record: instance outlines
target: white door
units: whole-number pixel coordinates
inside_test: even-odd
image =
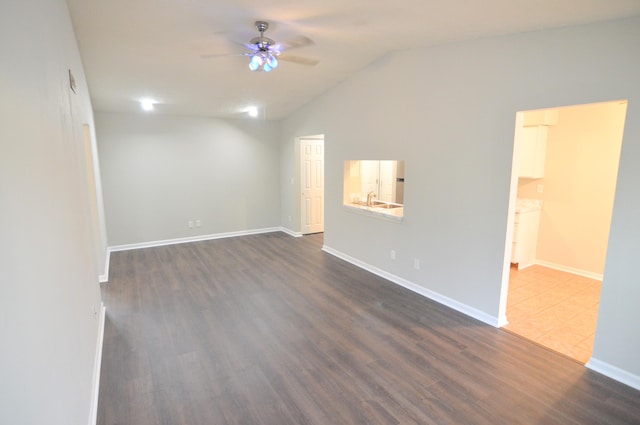
[[[396,180],[396,161],[390,160],[381,160],[379,167],[379,200],[389,202],[396,202],[395,192]]]
[[[301,207],[302,234],[324,232],[324,139],[301,139],[300,151],[301,189],[302,187]]]
[[[377,198],[379,194],[379,160],[363,160],[359,162],[361,167],[360,173],[361,177],[361,190],[363,199],[367,199],[367,195],[372,192],[374,192]]]

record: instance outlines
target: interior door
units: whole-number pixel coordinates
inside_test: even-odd
[[[379,200],[389,202],[396,202],[395,190],[396,182],[396,161],[388,160],[381,160],[379,163]]]
[[[377,198],[379,195],[379,161],[375,160],[361,160],[360,163],[361,187],[362,197],[367,199],[367,195],[371,192],[374,192]]]
[[[324,231],[324,139],[301,139],[300,151],[301,167],[301,186],[302,190],[301,199],[301,208],[302,234],[318,233]]]

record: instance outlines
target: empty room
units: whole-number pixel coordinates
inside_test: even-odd
[[[163,1],[6,0],[0,5],[1,277],[0,423],[14,424],[107,425],[124,424],[640,424],[640,287],[635,266],[640,255],[640,57],[640,4],[634,0],[570,0],[517,3],[498,0],[459,2],[403,0],[399,2]],[[589,326],[588,345],[577,360],[559,349],[568,339],[549,346],[522,335],[535,324],[523,309],[540,272],[564,278],[542,285],[567,297],[558,327]],[[591,120],[569,112],[589,105],[616,107],[616,137],[608,158],[588,147],[610,143]],[[538,246],[524,253],[522,198],[535,199]],[[570,312],[585,285],[597,285],[597,300],[587,318]],[[579,202],[584,213],[574,219],[564,213],[562,225],[580,238],[567,243],[558,227],[558,211]],[[607,206],[598,192],[607,168]],[[602,253],[595,261],[578,255],[591,249]],[[605,233],[584,223],[594,214]],[[531,118],[525,111],[560,111]],[[517,142],[526,131],[529,145]]]

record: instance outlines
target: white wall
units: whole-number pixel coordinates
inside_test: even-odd
[[[279,226],[280,194],[279,179],[279,123],[256,120],[225,120],[213,118],[96,112],[97,134],[102,173],[109,242],[111,246],[117,246],[275,227]],[[201,220],[201,228],[188,228],[187,221]]]
[[[508,222],[514,207],[508,200],[516,188],[511,179],[516,111],[629,98],[625,130],[594,357],[632,376],[640,377],[640,309],[636,308],[640,293],[635,267],[640,251],[640,112],[637,104],[640,100],[640,56],[635,53],[640,42],[640,18],[611,22],[488,39],[390,54],[303,108],[283,122],[282,169],[282,218],[292,214],[299,223],[297,187],[287,180],[295,176],[295,136],[325,133],[326,217],[325,244],[332,249],[400,277],[499,321],[505,306],[501,296]],[[405,218],[401,225],[349,213],[341,204],[343,160],[351,159],[377,159],[381,157],[406,160]],[[421,259],[421,270],[413,269],[413,258]],[[389,260],[391,248],[397,251],[398,260]]]
[[[5,0],[0,7],[0,151],[0,342],[0,421],[4,424],[84,424],[90,423],[94,383],[94,370],[100,325],[101,300],[97,274],[104,265],[96,263],[93,247],[98,245],[103,253],[106,249],[101,236],[94,234],[89,205],[82,124],[93,126],[91,106],[80,58],[65,2],[61,0],[41,0],[37,1]],[[69,91],[68,68],[74,73],[77,83],[77,96]]]

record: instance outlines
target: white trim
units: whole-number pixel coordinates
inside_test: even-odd
[[[100,376],[103,346],[106,308],[102,302],[101,304],[99,314],[98,333],[94,363],[93,382],[92,394],[89,419],[89,425],[94,425],[97,423],[98,403],[99,398]]]
[[[296,232],[290,229],[285,227],[281,227],[280,230],[281,231],[293,237],[301,237],[303,236],[301,232]]]
[[[535,264],[543,266],[549,268],[570,273],[581,276],[601,281],[603,280],[603,274],[596,273],[589,271],[575,268],[542,260],[535,259]]]
[[[592,357],[585,366],[590,369],[629,386],[637,390],[640,390],[640,376],[636,375],[624,370]]]
[[[288,233],[281,227],[274,227],[270,228],[266,228],[215,234],[203,235],[190,237],[137,243],[113,246],[108,249],[112,252],[130,250],[178,244],[202,241],[225,238],[251,235],[281,231]]]
[[[390,273],[345,254],[323,244],[322,250],[341,259],[379,276],[384,278],[398,285],[408,289],[416,293],[485,323],[495,327],[505,326],[506,317],[501,319],[493,316],[431,290]]]
[[[105,261],[104,273],[103,274],[99,276],[99,283],[104,283],[108,282],[109,278],[109,271],[110,259],[111,249],[107,248],[106,252]]]

